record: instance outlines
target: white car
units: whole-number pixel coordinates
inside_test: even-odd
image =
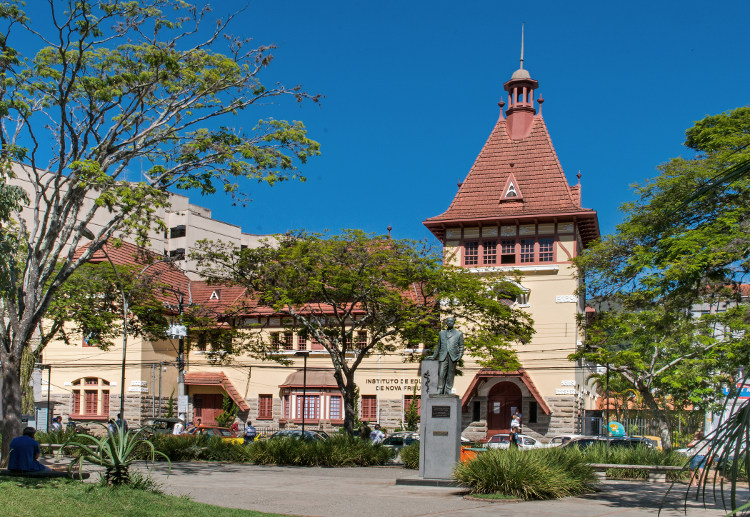
[[[509,441],[509,433],[501,433],[493,436],[485,443],[485,447],[492,449],[508,449],[510,444]],[[541,442],[527,435],[519,434],[518,436],[520,449],[525,449],[540,448],[544,446]]]

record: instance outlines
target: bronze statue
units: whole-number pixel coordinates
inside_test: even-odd
[[[433,354],[429,359],[437,359],[439,362],[437,394],[452,394],[456,363],[462,358],[464,350],[464,337],[462,332],[454,328],[455,322],[455,318],[451,317],[445,320],[446,330],[440,331],[437,345]]]

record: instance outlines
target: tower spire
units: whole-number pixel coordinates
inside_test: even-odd
[[[524,57],[524,28],[525,22],[522,22],[522,27],[521,44],[520,65],[520,69],[523,69]]]

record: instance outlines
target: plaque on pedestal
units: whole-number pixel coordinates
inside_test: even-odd
[[[461,399],[455,395],[436,395],[437,385],[438,362],[434,360],[423,360],[422,365],[422,387],[420,433],[420,455],[419,476],[425,479],[450,480],[455,466],[460,460],[461,412]]]

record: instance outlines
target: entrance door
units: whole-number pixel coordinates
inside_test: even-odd
[[[200,418],[202,425],[217,425],[216,418],[223,410],[223,395],[219,394],[196,394],[193,396],[194,408],[194,423],[198,424],[196,419]]]
[[[488,414],[487,418],[488,428],[488,438],[497,433],[506,433],[510,431],[510,425],[512,416],[514,411],[521,408],[522,396],[520,388],[515,384],[511,382],[504,381],[497,384],[490,390],[488,397]]]

